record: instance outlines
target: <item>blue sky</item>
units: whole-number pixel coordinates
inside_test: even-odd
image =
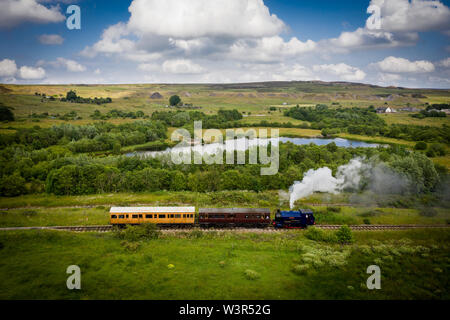
[[[0,83],[208,83],[297,80],[347,81],[368,83],[387,86],[450,88],[450,17],[449,0],[342,0],[338,1],[304,0],[128,0],[115,1],[68,0],[1,0],[0,5]],[[66,26],[66,7],[76,3],[81,9],[81,30],[69,30]],[[371,15],[367,13],[368,6],[375,7],[380,13],[380,23],[372,28],[366,21]]]

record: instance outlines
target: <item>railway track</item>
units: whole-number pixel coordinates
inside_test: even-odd
[[[75,232],[111,232],[114,226],[108,225],[102,225],[100,226],[60,226],[38,227],[20,227],[0,228],[0,231],[9,231],[32,230],[55,230]],[[431,229],[450,228],[450,225],[349,225],[350,228],[355,231],[372,231],[395,230],[427,229]],[[232,229],[228,228],[229,229],[200,229],[206,232],[216,231],[260,232],[283,232],[290,231],[287,229],[278,229],[268,228],[264,229],[246,228],[236,228]],[[342,225],[316,225],[317,228],[328,230],[338,230]],[[193,230],[191,229],[161,229],[162,232],[179,232]]]

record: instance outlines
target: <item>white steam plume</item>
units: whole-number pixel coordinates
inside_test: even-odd
[[[363,163],[361,158],[352,159],[347,165],[340,166],[335,177],[332,174],[332,170],[326,167],[315,170],[312,169],[305,173],[302,182],[295,182],[293,186],[290,189],[290,204],[291,210],[294,206],[295,202],[299,199],[306,197],[316,192],[324,192],[336,194],[347,188],[358,188],[361,180],[362,175],[361,172],[369,169],[369,165]]]

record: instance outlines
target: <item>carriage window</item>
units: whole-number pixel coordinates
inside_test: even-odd
[[[119,219],[124,219],[125,216],[123,215],[119,215]]]
[[[153,217],[153,215],[149,214],[147,214],[146,217],[146,219],[152,219]]]
[[[126,218],[129,218],[129,215],[127,213]]]
[[[160,213],[159,218],[162,219],[166,218],[166,215],[165,214],[161,214]]]
[[[183,218],[186,218],[186,214],[183,214]]]
[[[174,218],[174,214],[170,214],[169,216],[170,218]]]
[[[117,219],[117,215],[111,215],[111,219]]]
[[[254,218],[258,219],[262,218],[258,215]]]
[[[139,218],[143,218],[143,215],[141,214],[139,214]]]
[[[137,219],[138,217],[138,215],[132,215],[133,220],[134,219]]]
[[[193,218],[195,216],[192,214],[191,213],[190,218]]]
[[[247,219],[250,217],[247,215],[244,217]]]
[[[181,218],[181,214],[177,214],[176,213],[175,218]]]

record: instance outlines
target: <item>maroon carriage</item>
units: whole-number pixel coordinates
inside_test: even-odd
[[[270,209],[250,208],[199,208],[199,217],[198,222],[201,227],[206,228],[221,228],[226,227],[233,228],[237,227],[258,228],[263,228],[267,227],[271,224],[270,213]]]

